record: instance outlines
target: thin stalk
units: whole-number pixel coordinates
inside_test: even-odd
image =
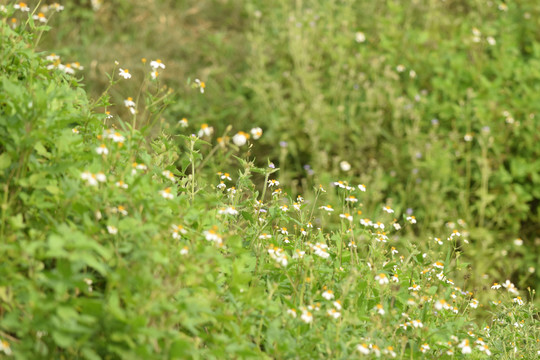
[[[298,296],[298,293],[295,285],[287,271],[285,271],[285,274],[290,282],[293,289],[295,298]],[[293,301],[294,303],[294,298]]]
[[[195,142],[193,138],[190,141],[190,153],[191,171],[192,169],[191,178],[191,202],[192,204],[194,200],[195,188],[195,176],[196,170],[194,162],[195,160],[193,155]]]
[[[217,151],[221,145],[219,143],[215,145],[210,152],[203,160],[199,165],[197,168],[197,171],[201,170],[208,160],[213,157],[213,156]],[[228,133],[232,128],[233,127],[229,125],[226,129],[222,136],[223,139],[225,139]]]

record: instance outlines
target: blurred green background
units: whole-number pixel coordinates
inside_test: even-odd
[[[163,112],[163,124],[179,132],[196,133],[204,122],[213,126],[220,135],[230,123],[236,131],[247,131],[254,126],[261,126],[265,133],[251,153],[261,165],[269,159],[282,169],[280,181],[291,183],[290,195],[304,194],[308,199],[312,186],[342,180],[367,184],[374,204],[387,203],[396,209],[396,217],[412,212],[420,222],[414,230],[420,243],[434,237],[446,237],[439,229],[460,224],[471,244],[464,255],[473,263],[472,285],[486,284],[484,279],[512,280],[519,288],[539,288],[540,193],[540,4],[535,0],[512,2],[469,0],[377,1],[194,0],[178,1],[79,0],[64,3],[66,10],[50,21],[53,28],[40,43],[41,51],[58,53],[64,60],[81,62],[88,93],[95,99],[106,89],[115,60],[135,76],[112,89],[113,112],[124,113],[123,99],[137,96],[144,73],[142,59],[161,59],[167,66],[159,81],[175,90],[174,103]],[[204,95],[188,85],[195,77],[207,82]],[[177,123],[182,117],[189,119],[189,129],[182,129]],[[351,171],[343,171],[339,165],[344,160],[352,165]],[[380,208],[366,204],[367,214],[380,212]]]

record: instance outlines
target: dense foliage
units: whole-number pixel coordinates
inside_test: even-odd
[[[538,287],[540,162],[538,103],[537,99],[540,56],[540,4],[534,0],[511,3],[482,0],[408,1],[273,1],[205,0],[174,2],[153,1],[133,6],[126,0],[82,1],[66,4],[66,11],[55,19],[59,23],[44,45],[75,57],[88,66],[84,72],[91,95],[98,96],[107,85],[102,73],[111,72],[114,60],[121,60],[130,70],[142,74],[141,57],[162,58],[169,68],[161,80],[178,91],[171,106],[162,114],[171,127],[184,117],[189,120],[192,133],[207,123],[221,134],[230,123],[242,129],[258,122],[266,134],[253,152],[261,166],[269,158],[282,169],[280,179],[295,193],[307,193],[320,182],[327,183],[337,176],[371,184],[373,199],[382,202],[391,201],[400,214],[411,208],[424,221],[414,232],[421,237],[435,236],[440,227],[461,217],[467,224],[472,246],[466,255],[475,265],[473,280],[485,275],[510,277],[524,287]],[[136,94],[139,86],[131,81],[110,92],[115,102],[122,102],[124,94]],[[209,85],[203,98],[184,86],[185,80],[198,77]],[[353,168],[344,173],[338,164],[346,160]]]
[[[108,82],[90,99],[77,76],[93,71],[91,63],[66,62],[70,50],[40,52],[55,16],[61,24],[73,16],[82,28],[111,4],[120,18],[134,12],[121,1],[103,5],[96,1],[70,4],[64,12],[58,4],[40,10],[19,3],[2,7],[0,73],[0,248],[4,257],[0,269],[0,353],[16,358],[93,359],[198,358],[448,358],[534,358],[539,352],[538,310],[534,305],[535,248],[533,242],[537,228],[538,154],[534,72],[523,71],[535,58],[537,30],[512,18],[537,9],[492,7],[484,29],[469,33],[469,26],[486,9],[473,7],[465,14],[462,2],[434,2],[426,9],[415,3],[409,7],[390,3],[385,7],[345,2],[314,2],[310,9],[283,1],[273,4],[248,2],[239,14],[234,1],[229,9],[247,23],[250,55],[241,80],[218,91],[210,71],[204,78],[178,82],[181,99],[169,89],[174,63],[152,56],[128,71],[122,58],[110,62]],[[505,27],[508,47],[497,48],[503,40],[487,40]],[[368,13],[388,20],[377,27],[369,28]],[[515,24],[524,35],[523,45],[511,35]],[[503,253],[513,255],[496,268],[492,261]],[[416,50],[406,57],[402,51],[413,43]],[[403,40],[397,32],[400,27],[412,35]],[[524,236],[522,241],[500,242],[511,236]],[[512,58],[511,72],[498,74]],[[52,29],[57,35],[77,26]],[[444,11],[461,14],[452,22]],[[442,33],[460,34],[447,42]],[[423,22],[417,18],[423,10],[429,15]],[[517,57],[511,46],[526,52]],[[435,55],[440,51],[447,54],[443,61]]]

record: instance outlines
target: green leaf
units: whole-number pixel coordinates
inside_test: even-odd
[[[8,153],[5,152],[0,155],[0,171],[2,171],[9,167],[11,164],[11,158]]]
[[[48,185],[44,188],[48,191],[53,195],[57,195],[60,194],[60,188],[58,186],[54,185]]]
[[[174,341],[171,345],[169,352],[169,358],[172,359],[184,359],[190,355],[191,355],[194,349],[193,344],[187,339],[179,339]]]
[[[84,358],[88,360],[101,360],[101,358],[95,351],[88,347],[83,347],[85,348],[81,349],[81,353]]]
[[[50,158],[50,153],[49,153],[41,142],[37,142],[34,146],[34,148],[39,155],[44,156],[42,157]]]
[[[249,221],[253,223],[254,221],[253,215],[250,212],[242,211],[241,214],[244,219]]]
[[[68,348],[72,346],[75,342],[76,340],[71,336],[70,335],[58,330],[52,331],[52,335],[53,339],[58,346],[62,348]]]

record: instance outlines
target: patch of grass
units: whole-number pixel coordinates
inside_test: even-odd
[[[140,58],[163,60],[168,69],[160,75],[160,84],[175,89],[174,100],[160,116],[172,130],[180,119],[187,118],[192,132],[197,133],[203,124],[209,124],[221,135],[230,124],[242,130],[257,122],[266,134],[252,154],[263,164],[267,156],[281,168],[280,180],[290,185],[291,193],[307,193],[319,183],[328,184],[337,177],[372,184],[374,201],[389,203],[402,215],[409,207],[423,222],[414,232],[421,238],[437,236],[438,229],[460,217],[465,221],[472,245],[464,256],[477,265],[474,280],[486,275],[509,277],[521,286],[537,288],[539,170],[538,137],[537,72],[539,36],[536,21],[540,10],[535,1],[507,4],[467,1],[384,3],[346,1],[302,2],[219,1],[215,0],[176,2],[152,1],[134,7],[124,0],[113,0],[93,8],[90,2],[71,3],[54,20],[58,25],[40,43],[43,49],[57,49],[66,57],[82,61],[89,94],[97,98],[108,85],[103,74],[112,72],[115,60],[139,77],[148,70]],[[123,82],[109,91],[113,103],[120,104],[129,96],[136,98],[140,88],[132,82]],[[207,84],[204,97],[188,86],[197,77]],[[109,108],[114,114],[129,115],[123,106]],[[345,173],[339,165],[345,161],[353,167]]]
[[[174,95],[151,75],[154,58],[149,58],[140,74],[133,71],[130,79],[120,78],[119,68],[112,66],[106,91],[91,102],[72,70],[79,66],[34,51],[34,41],[48,28],[10,6],[7,17],[17,16],[21,25],[12,28],[7,22],[1,22],[0,93],[0,151],[1,247],[4,257],[0,272],[0,352],[19,358],[207,358],[353,358],[362,356],[396,358],[483,358],[493,355],[503,358],[534,358],[538,351],[538,309],[526,297],[534,297],[534,290],[526,292],[505,278],[474,278],[475,263],[469,263],[463,254],[475,249],[466,236],[467,223],[460,220],[438,227],[436,238],[417,237],[418,227],[435,228],[397,202],[386,200],[381,183],[340,178],[337,171],[319,175],[326,181],[299,195],[289,189],[308,188],[313,177],[300,186],[272,162],[262,164],[253,160],[258,146],[273,134],[250,127],[208,125],[199,132],[188,122],[171,125],[161,119]],[[123,93],[125,83],[136,88],[134,103],[121,103],[121,116],[102,112],[112,107],[110,93]],[[207,95],[200,81],[182,89],[201,99]],[[278,151],[279,164],[286,166],[290,147],[283,144]],[[406,191],[413,191],[418,184],[406,184]],[[157,68],[160,76],[171,70]],[[373,179],[386,179],[380,171]]]

